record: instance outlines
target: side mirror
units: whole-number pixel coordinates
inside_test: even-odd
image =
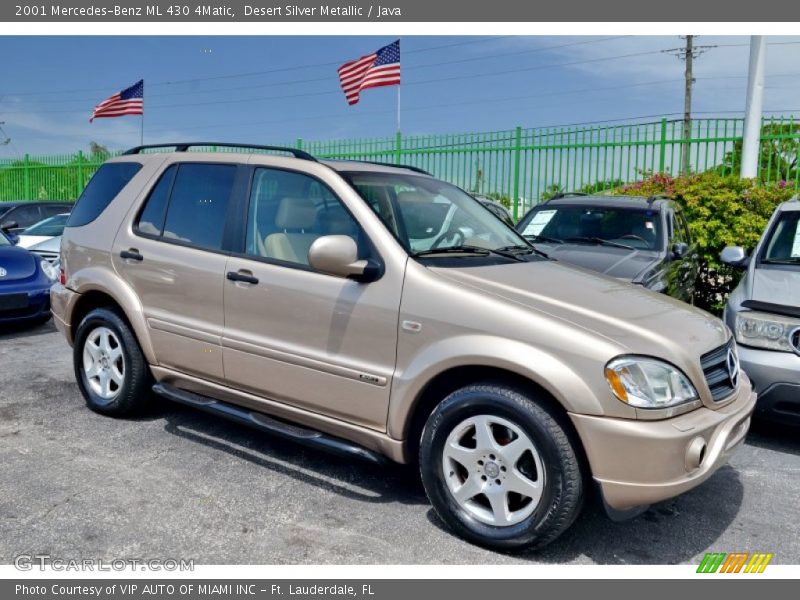
[[[672,253],[674,257],[678,259],[683,258],[687,254],[689,247],[685,242],[675,242],[672,247]]]
[[[354,279],[363,282],[373,281],[379,277],[379,268],[371,261],[358,259],[358,249],[356,243],[351,237],[344,235],[327,235],[316,239],[312,244],[308,253],[309,266],[320,272],[336,276]]]
[[[747,265],[747,254],[743,247],[739,246],[727,246],[720,254],[720,259],[722,263],[735,268],[745,268]]]

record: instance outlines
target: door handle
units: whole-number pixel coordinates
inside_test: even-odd
[[[120,257],[127,260],[131,260],[141,262],[143,259],[143,257],[136,248],[131,248],[120,252]]]
[[[241,270],[239,271],[229,271],[226,276],[228,280],[236,282],[241,282],[255,285],[259,283],[259,279],[255,277],[248,271]]]

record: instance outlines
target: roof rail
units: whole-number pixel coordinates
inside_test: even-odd
[[[316,158],[307,152],[296,148],[280,146],[227,143],[213,142],[192,142],[188,143],[168,143],[136,146],[125,151],[122,155],[128,155],[141,154],[143,150],[163,148],[174,148],[173,152],[187,152],[189,148],[196,147],[213,147],[236,148],[285,152],[294,156],[295,158],[318,162]]]
[[[351,162],[357,162],[385,166],[405,169],[413,171],[418,173],[427,175],[432,176],[430,172],[418,167],[409,165],[386,162],[369,160],[351,159],[345,159]]]
[[[572,191],[574,192],[559,192],[555,194],[551,197],[547,199],[541,204],[545,204],[551,200],[555,200],[560,199],[567,197],[584,197],[589,195],[582,192]]]
[[[671,200],[673,199],[669,196],[665,194],[653,194],[655,195],[651,195],[647,198],[647,202],[648,206],[652,205],[655,201],[660,199],[667,200]]]

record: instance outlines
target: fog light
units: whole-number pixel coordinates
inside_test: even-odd
[[[703,437],[696,437],[691,441],[687,447],[685,464],[687,471],[695,470],[701,466],[706,454],[707,444]]]

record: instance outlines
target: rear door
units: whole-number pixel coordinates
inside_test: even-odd
[[[308,248],[319,236],[334,234],[352,236],[359,248],[359,258],[382,259],[343,201],[322,180],[303,173],[269,167],[254,168],[239,250],[229,258],[224,284],[225,324],[223,347],[225,374],[230,385],[274,400],[385,431],[391,379],[395,367],[398,317],[404,270],[386,263],[382,277],[369,284],[316,272],[308,264]]]
[[[114,241],[113,260],[119,273],[133,288],[141,302],[158,364],[164,367],[218,381],[223,379],[221,348],[223,325],[223,283],[227,252],[224,248],[225,230],[237,175],[241,168],[234,163],[180,162],[167,166],[133,219],[120,229]]]

